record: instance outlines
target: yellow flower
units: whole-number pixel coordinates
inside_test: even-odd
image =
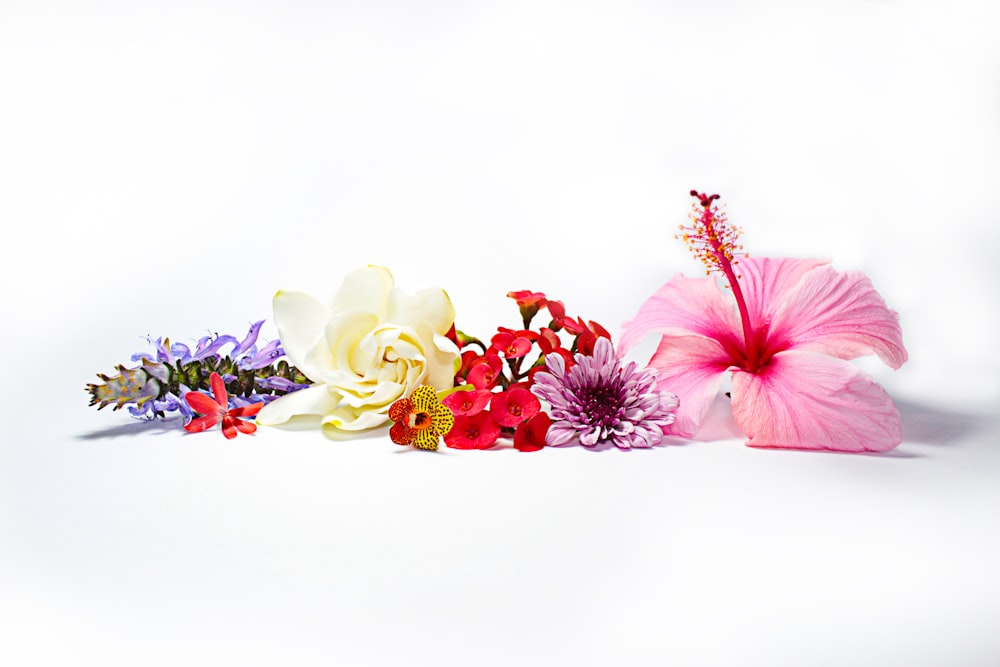
[[[435,390],[431,386],[423,385],[415,390],[411,397],[397,400],[389,408],[389,418],[395,423],[390,430],[390,437],[394,443],[402,445],[412,445],[418,449],[436,450],[441,437],[448,433],[454,424],[454,416],[451,410],[441,403]]]

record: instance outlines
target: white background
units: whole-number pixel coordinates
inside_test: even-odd
[[[1000,138],[1000,22],[990,2],[251,3],[4,2],[0,3],[0,206],[3,298],[0,475],[0,662],[12,665],[383,665],[1000,665],[1000,540],[998,289]],[[896,399],[904,419],[904,444],[882,457],[745,449],[721,405],[705,441],[632,453],[571,450],[422,453],[401,449],[381,435],[344,443],[310,432],[267,430],[229,442],[216,433],[193,436],[88,407],[83,385],[146,347],[147,334],[190,342],[209,331],[242,335],[253,320],[270,316],[270,298],[279,287],[332,293],[347,269],[367,263],[385,264],[403,287],[443,286],[456,304],[459,328],[482,335],[519,321],[507,290],[538,289],[615,331],[672,273],[701,270],[671,234],[688,212],[690,188],[720,192],[752,255],[829,256],[839,268],[864,270],[900,316],[911,361],[898,372],[861,360]]]

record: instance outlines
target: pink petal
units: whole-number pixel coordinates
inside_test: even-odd
[[[751,321],[755,328],[771,319],[775,311],[783,302],[787,293],[795,287],[806,273],[817,267],[828,264],[828,260],[810,259],[742,257],[735,268],[743,292],[746,299]]]
[[[901,421],[897,409],[882,387],[850,363],[821,354],[796,350],[777,353],[757,375],[738,370],[733,373],[733,411],[736,422],[748,437],[747,445],[759,447],[822,449],[857,452],[890,450],[901,442]]]
[[[732,360],[719,342],[711,338],[697,335],[682,336],[664,335],[648,365],[658,370],[657,385],[659,390],[671,392],[677,396],[680,404],[673,424],[668,427],[667,433],[689,437],[694,434],[715,397],[719,392],[726,370],[730,368]]]
[[[690,279],[678,273],[642,305],[635,317],[624,324],[618,344],[619,356],[651,332],[680,335],[694,333],[718,340],[727,346],[731,345],[738,349],[743,347],[742,329],[734,298],[727,292],[719,288],[713,278]]]
[[[788,293],[774,314],[769,337],[779,346],[820,352],[847,360],[874,353],[895,370],[907,360],[897,313],[888,308],[867,277],[860,273],[841,273],[828,266],[821,266],[805,274],[796,286]]]

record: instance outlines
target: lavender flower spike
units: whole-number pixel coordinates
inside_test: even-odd
[[[638,371],[633,361],[623,368],[609,339],[601,337],[595,344],[593,356],[575,355],[576,364],[567,371],[563,358],[557,354],[548,354],[545,359],[547,371],[537,373],[531,390],[534,395],[550,404],[552,423],[546,437],[546,443],[551,446],[578,444],[591,448],[611,443],[622,449],[654,446],[662,441],[664,428],[673,423],[679,402],[674,394],[655,390],[657,371],[649,367]]]

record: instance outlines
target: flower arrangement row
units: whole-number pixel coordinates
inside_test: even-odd
[[[733,417],[751,446],[864,452],[890,450],[902,441],[899,411],[882,388],[850,361],[872,353],[897,370],[906,360],[899,321],[863,273],[839,273],[825,260],[748,257],[739,241],[740,233],[717,204],[718,196],[691,191],[696,203],[678,235],[707,269],[705,278],[672,277],[623,325],[616,347],[608,330],[598,322],[568,315],[564,303],[532,290],[508,293],[520,311],[520,329],[501,327],[486,341],[456,330],[454,308],[445,290],[435,287],[412,293],[399,289],[387,268],[369,265],[349,272],[331,300],[289,289],[277,292],[272,305],[279,339],[258,347],[259,320],[242,339],[227,335],[201,338],[193,347],[159,338],[153,351],[132,355],[133,365],[86,387],[93,405],[127,409],[137,418],[158,419],[180,415],[188,432],[206,431],[220,424],[226,438],[255,431],[258,425],[309,424],[339,438],[388,425],[392,442],[421,449],[490,449],[504,439],[521,451],[576,445],[596,449],[653,447],[669,438],[693,437],[728,376]],[[654,332],[661,339],[645,367],[622,359],[635,344]]]

